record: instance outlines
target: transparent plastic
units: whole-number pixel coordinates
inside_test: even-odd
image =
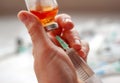
[[[66,51],[74,66],[76,70],[76,72],[79,78],[86,83],[101,83],[103,82],[99,79],[98,75],[97,77],[93,71],[81,57],[79,57],[79,54],[72,48],[70,48],[66,50]]]
[[[92,69],[88,66],[88,65],[79,55],[76,51],[77,50],[72,49],[74,48],[69,48],[68,44],[62,39],[58,36],[56,36],[56,38],[64,50],[66,50],[66,52],[71,60],[76,70],[77,76],[85,83],[102,83],[102,81],[98,78],[100,77],[96,76]]]

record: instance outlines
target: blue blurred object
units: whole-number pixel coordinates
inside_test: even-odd
[[[110,63],[105,65],[101,67],[96,69],[95,72],[97,75],[101,76],[112,75],[116,74],[120,74],[120,60],[115,62],[114,62],[110,64]]]

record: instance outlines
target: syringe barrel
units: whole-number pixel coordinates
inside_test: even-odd
[[[76,72],[79,78],[86,83],[103,83],[99,80],[101,79],[98,79],[97,75],[96,77],[95,74],[93,71],[88,65],[80,56],[73,48],[70,48],[66,50],[66,51],[74,66],[76,70]]]
[[[90,77],[90,78],[85,81],[85,83],[103,83],[101,79],[97,76],[94,74],[94,75]]]

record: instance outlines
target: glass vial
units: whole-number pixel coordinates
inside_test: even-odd
[[[57,0],[25,0],[27,7],[28,10],[39,18],[39,20],[42,24],[44,27],[46,31],[54,30],[54,29],[58,28],[58,24],[54,21],[55,17],[58,12],[58,5],[56,1]]]

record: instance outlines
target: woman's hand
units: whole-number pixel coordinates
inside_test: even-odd
[[[64,39],[69,45],[71,47],[75,49],[81,56],[85,61],[89,50],[88,44],[85,42],[80,40],[79,35],[74,29],[74,25],[72,21],[71,22],[71,17],[65,14],[63,14],[56,16],[55,21],[58,23],[59,27],[59,28],[51,32],[46,32],[44,29],[44,28],[37,17],[29,12],[27,11],[20,11],[18,15],[18,17],[26,26],[31,38],[33,46],[34,63],[35,73],[39,83],[82,83],[77,77],[74,66],[73,65],[71,61],[66,53],[60,46],[55,37],[57,35],[58,35]]]

